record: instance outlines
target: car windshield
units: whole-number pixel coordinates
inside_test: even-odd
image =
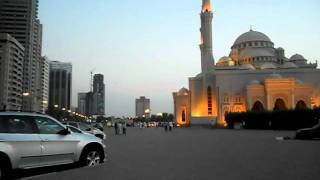
[[[83,123],[79,123],[79,128],[84,131],[90,131],[92,128],[90,125]]]
[[[312,127],[316,129],[320,128],[320,123],[314,126]]]
[[[72,132],[77,133],[82,133],[81,130],[80,130],[77,128],[73,126],[68,125],[67,128],[69,128]]]

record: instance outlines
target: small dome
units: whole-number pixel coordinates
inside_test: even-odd
[[[303,56],[299,54],[297,54],[293,55],[290,59],[291,61],[304,60],[306,59],[303,57]]]
[[[276,69],[277,68],[274,64],[270,63],[265,63],[263,64],[262,64],[260,68],[263,70],[268,69]]]
[[[253,80],[248,84],[251,85],[260,85],[261,83],[257,80]]]
[[[251,64],[244,64],[240,66],[239,69],[242,70],[256,70],[256,68]]]
[[[180,96],[181,95],[184,95],[189,93],[188,89],[184,88],[181,88],[179,91]]]
[[[260,32],[251,30],[250,31],[243,34],[238,37],[234,43],[234,45],[240,44],[245,42],[260,41],[271,42],[270,38],[264,34]]]
[[[270,75],[269,78],[274,79],[281,79],[282,77],[280,74],[274,73]]]
[[[225,57],[221,57],[218,62],[219,63],[226,63],[231,60],[231,58],[227,56],[223,56]]]
[[[281,47],[277,48],[278,51],[283,51],[285,50]]]
[[[227,56],[223,56],[225,57],[220,58],[218,62],[215,64],[218,66],[234,66],[235,64],[235,62],[229,57]]]
[[[291,62],[287,62],[283,64],[281,68],[287,69],[291,69],[298,68],[298,67],[295,63]]]

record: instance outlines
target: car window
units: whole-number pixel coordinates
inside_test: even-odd
[[[69,123],[69,125],[76,127],[78,127],[78,124],[76,123]]]
[[[83,133],[81,131],[76,128],[72,126],[67,126],[72,132],[77,133]]]
[[[0,118],[0,133],[4,133],[21,134],[36,134],[38,131],[37,127],[33,119],[28,117],[20,116],[6,116]]]
[[[48,118],[42,117],[35,117],[35,121],[38,127],[40,135],[41,134],[56,134],[65,129],[65,128],[56,122]]]
[[[79,128],[84,131],[88,131],[90,129],[91,131],[91,126],[88,125],[83,123],[79,123]]]

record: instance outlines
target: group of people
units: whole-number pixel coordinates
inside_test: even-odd
[[[116,135],[122,135],[120,134],[126,135],[127,131],[127,127],[126,123],[121,123],[117,122],[114,124],[115,134]]]
[[[164,127],[166,132],[167,131],[169,131],[167,130],[172,131],[173,127],[173,122],[168,122],[166,123],[165,123]]]

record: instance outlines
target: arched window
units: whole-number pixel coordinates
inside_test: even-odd
[[[208,102],[208,115],[211,116],[212,114],[212,90],[210,86],[208,86],[207,91],[207,96],[208,100],[207,98]]]
[[[185,122],[186,120],[186,114],[184,109],[182,112],[182,122]]]
[[[301,100],[297,102],[295,109],[298,110],[303,110],[307,109],[307,106],[305,102]]]
[[[253,106],[252,109],[252,111],[259,112],[265,111],[264,110],[263,104],[259,101],[256,101]]]
[[[279,111],[288,109],[287,108],[285,102],[284,103],[283,99],[278,98],[275,102],[274,111]]]

